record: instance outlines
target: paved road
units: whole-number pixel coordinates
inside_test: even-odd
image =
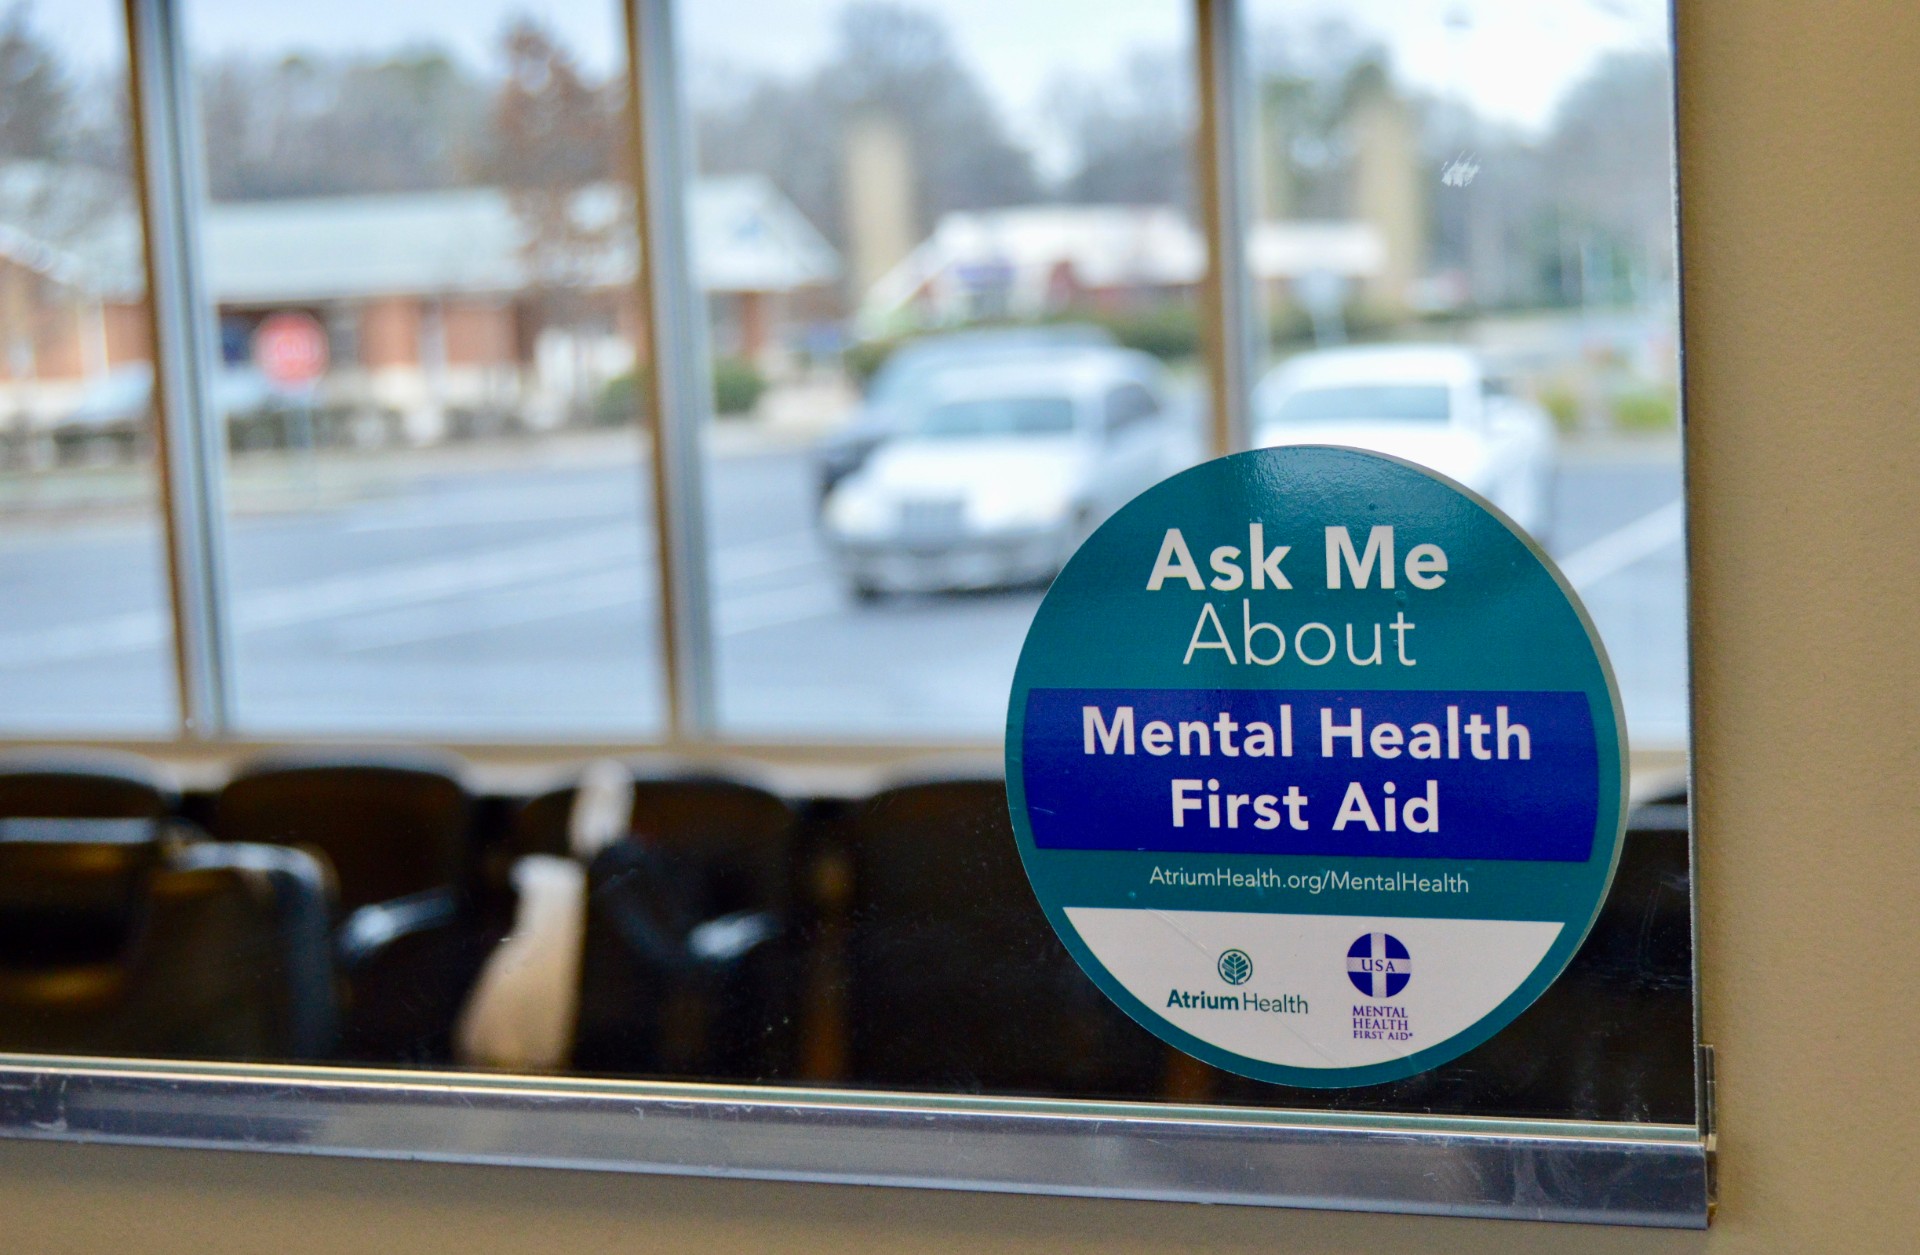
[[[265,736],[327,733],[582,738],[642,736],[658,728],[661,706],[648,527],[637,465],[630,461],[514,470],[463,469],[421,476],[385,496],[236,520],[229,541],[239,712],[246,733]],[[811,484],[803,455],[771,453],[720,457],[712,464],[710,515],[723,718],[738,735],[997,736],[1014,659],[1039,595],[1033,591],[898,599],[858,606],[839,588],[811,530]],[[172,715],[158,540],[151,529],[121,521],[47,529],[0,522],[0,729],[15,733],[165,731]],[[1550,544],[1582,591],[1614,658],[1636,744],[1676,744],[1685,735],[1684,604],[1677,465],[1643,456],[1574,459],[1561,470]]]

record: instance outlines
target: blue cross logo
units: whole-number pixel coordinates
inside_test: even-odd
[[[1375,998],[1392,998],[1405,988],[1411,976],[1411,961],[1408,949],[1395,937],[1382,931],[1360,935],[1349,948],[1347,970],[1350,982],[1365,996]]]

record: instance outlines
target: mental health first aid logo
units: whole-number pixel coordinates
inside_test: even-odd
[[[1610,884],[1623,835],[1625,741],[1616,687],[1590,620],[1552,563],[1523,533],[1467,489],[1407,462],[1348,449],[1294,447],[1250,452],[1195,467],[1149,490],[1102,525],[1061,573],[1034,619],[1015,676],[1007,724],[1008,788],[1016,837],[1032,886],[1061,940],[1105,993],[1158,1036],[1204,1060],[1267,1082],[1344,1087],[1399,1079],[1459,1056],[1506,1026],[1562,972],[1593,923]]]

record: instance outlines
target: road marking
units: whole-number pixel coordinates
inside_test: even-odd
[[[741,596],[722,601],[716,609],[717,632],[723,637],[732,637],[827,616],[844,611],[846,602],[832,585],[813,584],[775,591]]]
[[[809,533],[728,546],[717,551],[713,565],[715,578],[722,583],[737,582],[821,566],[826,562],[824,555]]]
[[[369,615],[361,624],[341,628],[342,647],[351,653],[394,647],[618,607],[634,599],[629,572],[644,571],[641,535],[624,523],[495,550],[359,571],[311,583],[287,584],[240,595],[235,600],[234,625],[241,635]],[[799,584],[786,588],[745,591],[741,585],[818,571],[826,562],[808,533],[725,547],[715,554],[716,624],[721,636],[732,637],[840,613],[846,604],[832,584]],[[0,669],[13,670],[163,648],[171,627],[158,611],[135,611],[74,623],[58,624],[0,635]],[[1678,542],[1683,535],[1684,505],[1678,499],[1582,547],[1559,563],[1572,586],[1583,591]],[[456,598],[520,588],[512,605],[444,606]],[[458,613],[457,622],[443,616],[448,609]],[[652,584],[640,581],[643,597]]]
[[[335,641],[340,652],[359,653],[430,642],[642,603],[647,600],[638,569],[624,565],[543,586],[516,590],[510,600],[493,599],[440,602],[372,615],[346,622],[335,630]]]
[[[487,632],[502,627],[525,625],[652,601],[652,583],[642,582],[637,567],[625,565],[557,584],[516,589],[513,602],[469,602],[454,606],[435,603],[342,626],[337,633],[344,652],[357,653]],[[735,597],[733,588],[751,580],[808,573],[824,566],[822,557],[808,545],[804,553],[788,538],[779,541],[727,547],[716,554],[719,633],[726,636],[816,617],[838,607],[837,601],[824,609],[795,595],[811,588],[772,590]],[[748,604],[744,627],[736,617],[737,606]]]
[[[25,669],[42,665],[146,650],[163,646],[170,630],[158,611],[136,611],[77,623],[57,624],[0,636],[0,669]]]
[[[303,586],[285,585],[239,597],[234,617],[240,634],[300,625],[372,610],[444,600],[450,596],[494,589],[635,562],[638,557],[637,540],[631,528],[613,527],[483,553],[377,568]]]
[[[1586,545],[1559,561],[1560,570],[1575,589],[1583,591],[1680,541],[1683,535],[1684,503],[1677,499]]]
[[[369,510],[340,529],[353,534],[370,534],[478,527],[507,523],[540,523],[630,519],[636,527],[646,522],[638,497],[614,501],[582,500],[579,493],[573,493],[497,504],[484,498],[468,500],[469,493],[447,501],[408,502],[398,507]]]
[[[297,626],[368,612],[444,600],[450,597],[612,567],[636,567],[639,543],[631,527],[609,527],[484,553],[382,567],[303,584],[289,584],[240,595],[234,599],[234,625],[239,634]],[[151,648],[164,643],[170,628],[157,610],[0,635],[0,668],[16,669]]]

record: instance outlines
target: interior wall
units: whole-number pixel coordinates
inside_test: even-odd
[[[1472,1252],[1859,1251],[1908,1250],[1920,1155],[1914,957],[1920,950],[1920,804],[1919,570],[1914,509],[1920,498],[1920,200],[1920,6],[1893,0],[1681,0],[1681,125],[1696,648],[1705,1034],[1720,1050],[1722,1208],[1708,1235],[1213,1208],[26,1144],[0,1144],[0,1231],[16,1251],[509,1251],[791,1250]]]

